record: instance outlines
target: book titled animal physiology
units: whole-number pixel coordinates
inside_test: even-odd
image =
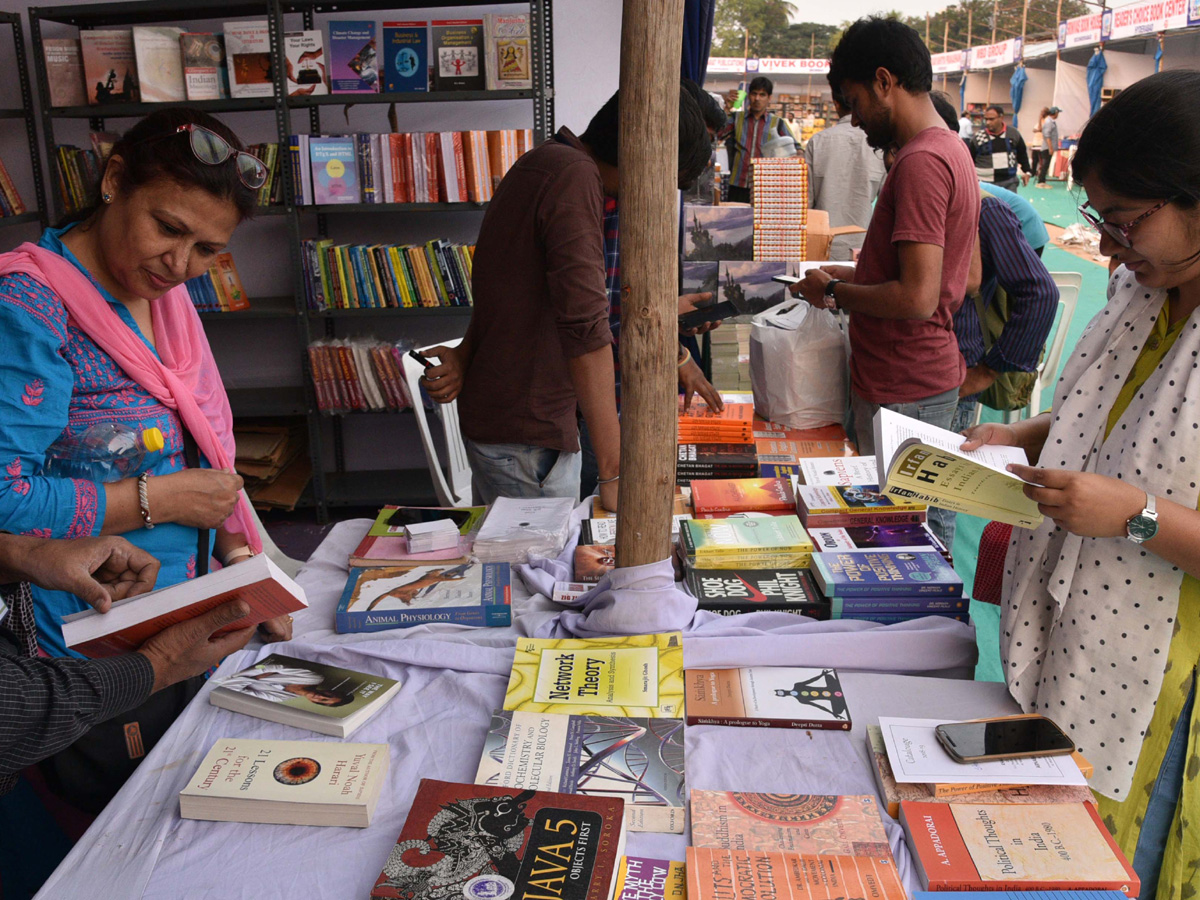
[[[402,566],[353,569],[337,608],[335,622],[338,633],[354,633],[437,623],[497,627],[505,627],[511,624],[511,601],[510,566],[505,563],[468,563],[453,565]]]
[[[605,716],[678,718],[683,710],[683,664],[682,635],[678,632],[657,634],[583,639],[554,639],[520,638],[517,642],[512,670],[503,708],[507,710]]]
[[[685,674],[687,703],[686,720],[689,725],[718,725],[836,730],[850,731],[851,719],[844,692],[836,670],[787,667],[744,667],[729,669],[689,669]]]

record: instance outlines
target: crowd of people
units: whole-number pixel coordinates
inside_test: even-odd
[[[1090,119],[1079,140],[1072,173],[1087,196],[1080,213],[1099,230],[1101,250],[1116,261],[1106,305],[1074,348],[1048,412],[1012,425],[973,425],[979,398],[1004,394],[1037,367],[1058,299],[1040,256],[1049,236],[1036,213],[1013,189],[1045,171],[1058,140],[1056,109],[1043,110],[1033,157],[997,107],[987,110],[985,129],[964,134],[956,109],[933,90],[930,54],[915,31],[893,19],[872,17],[848,27],[832,55],[829,78],[840,119],[806,146],[813,206],[867,230],[834,246],[835,264],[814,269],[792,290],[815,307],[850,312],[850,431],[862,454],[873,453],[870,421],[881,406],[963,433],[966,448],[1000,443],[1024,448],[1032,465],[1013,467],[1047,519],[1037,531],[1016,531],[1009,549],[1001,605],[1000,651],[1009,691],[1025,710],[1051,714],[1097,768],[1092,782],[1104,821],[1143,879],[1143,897],[1183,898],[1196,889],[1200,836],[1185,824],[1198,807],[1195,684],[1200,645],[1200,496],[1195,469],[1200,456],[1200,326],[1190,320],[1200,302],[1200,129],[1192,108],[1200,72],[1163,72],[1130,87]],[[238,601],[164,632],[123,658],[87,661],[64,645],[61,616],[205,574],[212,559],[234,566],[262,549],[257,527],[234,472],[231,416],[221,379],[183,282],[207,269],[254,206],[266,169],[221,122],[191,108],[169,108],[141,120],[113,146],[93,208],[0,258],[0,456],[6,461],[0,503],[0,794],[13,790],[18,772],[38,761],[49,789],[86,812],[101,809],[197,690],[201,673],[252,638],[250,627],[212,637],[247,612]],[[480,227],[473,274],[475,306],[463,341],[438,349],[422,384],[435,401],[457,401],[479,504],[504,496],[580,496],[589,449],[600,501],[615,510],[619,480],[619,97],[614,95],[578,137],[566,127],[516,162],[497,190]],[[749,161],[787,127],[768,110],[772,85],[760,78],[732,120],[712,97],[687,82],[679,84],[678,184],[689,185],[709,163],[715,137],[735,147],[730,198],[750,199]],[[162,431],[165,445],[136,477],[66,476],[45,466],[48,450],[102,422]],[[678,355],[680,392],[721,405],[681,332]],[[287,617],[259,626],[264,641],[290,638]],[[694,293],[678,298],[681,313],[713,300]],[[933,527],[952,540],[953,518],[934,512]]]

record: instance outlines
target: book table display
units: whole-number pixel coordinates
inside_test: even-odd
[[[298,577],[310,605],[295,614],[295,640],[284,644],[250,647],[225,660],[215,678],[232,675],[272,652],[399,680],[399,693],[353,735],[353,742],[389,744],[390,766],[369,828],[315,827],[181,820],[178,795],[217,740],[336,740],[318,734],[217,708],[209,703],[210,681],[41,889],[40,898],[90,896],[107,898],[250,897],[367,898],[401,831],[421,778],[470,783],[474,780],[492,713],[503,702],[518,636],[570,637],[563,626],[580,619],[527,589],[515,566],[512,581],[513,626],[481,629],[434,625],[379,633],[338,635],[334,631],[334,610],[347,578],[346,560],[368,530],[367,519],[337,525]],[[732,620],[706,614],[656,630],[683,630],[685,667],[692,669],[754,665],[837,666],[854,717],[850,732],[689,726],[686,731],[688,789],[861,795],[876,793],[865,730],[883,715],[955,719],[1017,712],[1003,684],[968,681],[975,656],[974,629],[955,621],[929,619],[886,627],[866,622],[809,620],[781,614],[764,613]],[[626,848],[628,855],[684,860],[687,834],[629,832]],[[918,889],[899,825],[884,817],[890,845],[908,892]]]

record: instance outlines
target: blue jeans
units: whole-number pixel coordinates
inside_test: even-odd
[[[579,494],[581,453],[519,444],[482,444],[466,439],[464,443],[472,471],[472,486],[475,504],[491,504],[500,496],[512,498],[569,497],[577,500]]]
[[[1168,747],[1150,797],[1139,834],[1132,864],[1141,882],[1140,898],[1154,900],[1156,894],[1166,843],[1175,820],[1178,802],[1181,796],[1196,683],[1193,675],[1193,685],[1169,741]]]
[[[875,404],[860,397],[855,391],[851,390],[851,435],[855,439],[860,455],[872,457],[875,453],[873,426],[874,416],[882,406],[900,414],[946,429],[951,429],[958,406],[958,390],[957,388],[918,401],[880,404]],[[929,524],[934,533],[947,544],[947,548],[952,550],[943,530],[945,523],[941,517],[948,516],[952,523],[954,514],[930,508],[929,513]],[[953,536],[953,528],[951,523],[950,540]]]

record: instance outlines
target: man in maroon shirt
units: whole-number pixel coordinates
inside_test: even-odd
[[[563,127],[555,137],[521,157],[498,186],[482,223],[473,262],[474,309],[465,337],[459,346],[428,351],[441,362],[428,370],[423,383],[433,400],[445,403],[458,397],[458,412],[473,475],[474,503],[491,503],[498,497],[579,496],[581,458],[575,410],[582,411],[597,457],[601,501],[609,510],[616,507],[620,444],[605,275],[603,218],[604,198],[618,196],[619,104],[614,94],[579,138]],[[708,163],[710,145],[701,110],[690,93],[679,88],[679,186],[692,182]]]
[[[881,406],[947,428],[951,425],[965,371],[953,325],[953,316],[964,298],[981,205],[974,169],[958,135],[947,128],[930,100],[932,77],[930,54],[916,31],[894,19],[872,17],[858,20],[847,30],[832,55],[828,79],[835,93],[841,93],[850,105],[853,123],[864,130],[872,147],[896,150],[895,161],[876,204],[856,269],[832,266],[813,271],[793,289],[817,307],[846,309],[850,314],[852,428],[862,454],[874,453],[872,418]]]

